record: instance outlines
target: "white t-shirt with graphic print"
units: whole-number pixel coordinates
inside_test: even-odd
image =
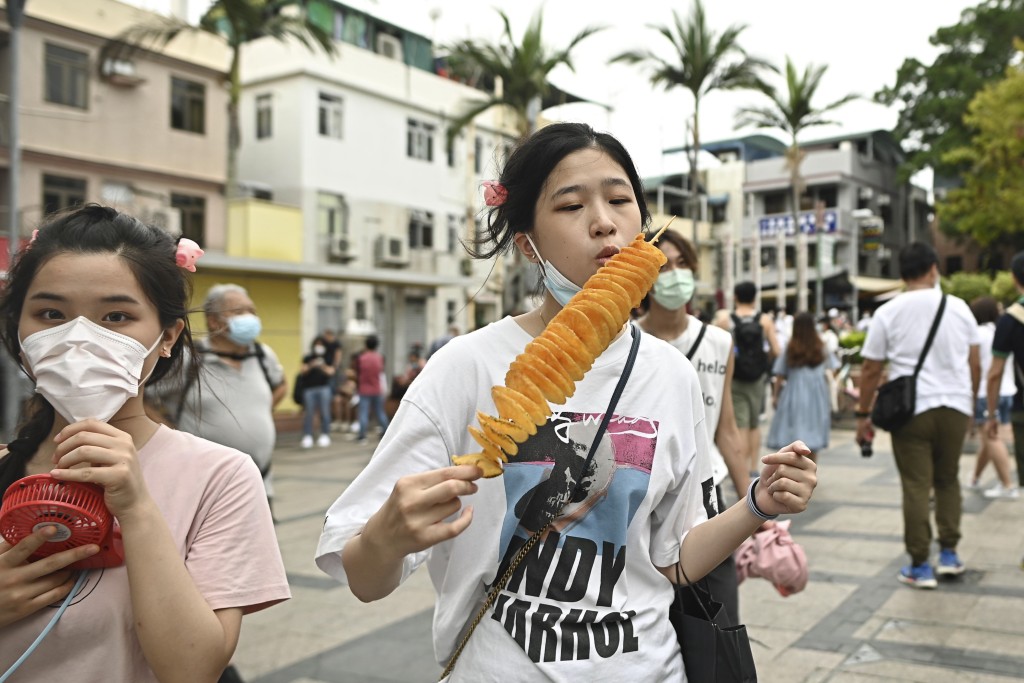
[[[568,503],[545,540],[536,544],[470,639],[451,681],[562,681],[685,680],[675,636],[667,616],[673,588],[655,566],[673,566],[686,531],[716,514],[700,388],[693,367],[669,344],[642,334],[637,362],[577,496]],[[433,627],[435,653],[439,664],[448,660],[463,629],[476,612],[500,569],[542,521],[545,507],[557,507],[579,473],[628,355],[631,339],[627,331],[614,341],[577,385],[575,394],[520,449],[501,477],[479,481],[479,491],[461,501],[475,510],[472,524],[458,537],[405,559],[402,580],[425,561],[438,596]],[[465,429],[476,422],[476,410],[497,414],[490,392],[532,337],[508,317],[474,333],[455,338],[432,357],[401,403],[397,416],[367,467],[329,509],[315,559],[320,569],[346,583],[340,552],[382,505],[401,476],[449,466],[451,456],[480,450]]]

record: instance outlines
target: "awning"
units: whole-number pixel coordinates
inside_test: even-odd
[[[861,276],[857,276],[852,279],[853,284],[857,287],[858,291],[865,294],[870,293],[879,294],[901,289],[903,286],[903,281],[898,279],[890,279]]]

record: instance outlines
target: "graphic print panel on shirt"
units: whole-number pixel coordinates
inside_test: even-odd
[[[658,422],[614,414],[586,472],[583,468],[603,414],[562,412],[556,414],[521,446],[515,461],[506,465],[503,479],[508,505],[500,543],[506,550],[498,573],[499,577],[530,535],[545,524],[572,494],[547,534],[527,553],[496,602],[492,618],[499,622],[534,662],[602,658],[639,649],[639,640],[632,627],[634,612],[614,609],[625,602],[625,595],[615,590],[626,563],[627,529],[647,493],[657,440]]]

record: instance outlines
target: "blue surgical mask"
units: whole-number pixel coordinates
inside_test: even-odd
[[[673,311],[680,309],[691,300],[695,289],[695,283],[692,270],[688,268],[676,268],[671,270],[660,273],[654,285],[651,293],[654,299],[660,306]]]
[[[257,338],[261,331],[261,321],[259,317],[254,314],[248,313],[233,316],[227,319],[227,338],[232,342],[241,346],[247,346],[253,343]]]
[[[578,286],[563,275],[549,262],[543,259],[531,237],[527,234],[526,237],[538,258],[542,274],[543,282],[546,288],[560,305],[564,307],[575,294],[581,291],[582,287]]]

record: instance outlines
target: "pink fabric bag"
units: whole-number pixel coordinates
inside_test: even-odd
[[[808,571],[806,555],[802,547],[794,541],[788,531],[791,521],[776,522],[772,527],[755,534],[743,542],[734,554],[737,572],[738,583],[742,583],[747,577],[761,577],[769,580],[783,597],[802,591],[808,582]]]

